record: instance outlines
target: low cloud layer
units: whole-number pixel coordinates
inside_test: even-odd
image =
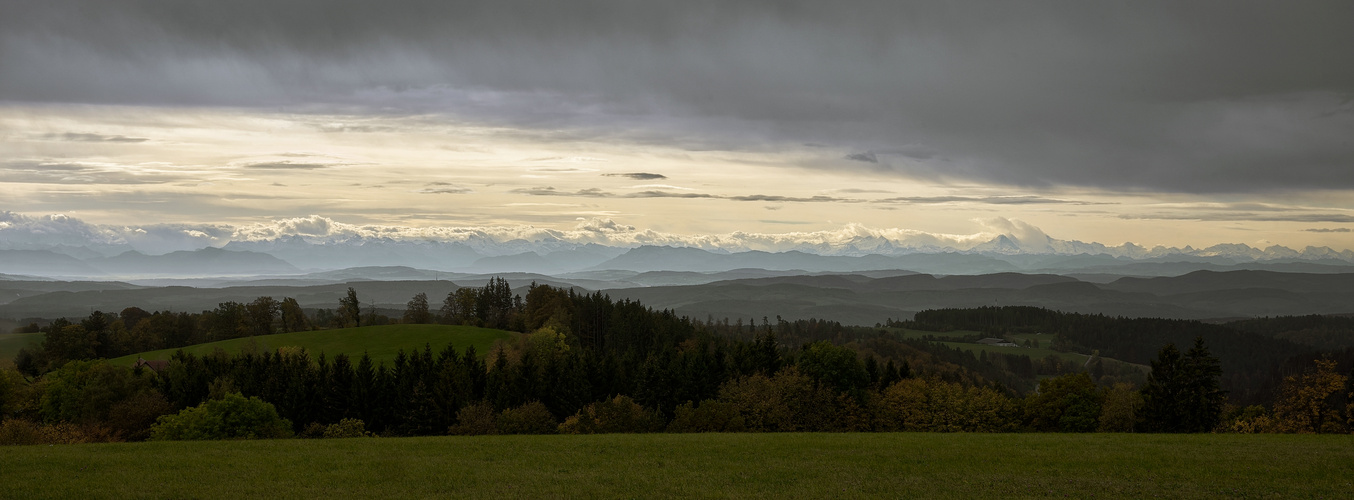
[[[1298,256],[1299,252],[1275,247],[1262,250],[1242,245],[1218,245],[1209,249],[1147,248],[1129,243],[1115,246],[1054,238],[1037,226],[1021,220],[996,217],[971,221],[981,230],[967,234],[947,234],[900,228],[874,228],[859,224],[846,224],[830,230],[771,233],[742,231],[718,234],[678,234],[645,229],[603,217],[581,218],[571,229],[561,230],[524,225],[502,226],[417,227],[375,224],[353,224],[318,215],[270,220],[247,224],[158,224],[134,226],[95,225],[64,215],[33,216],[11,212],[0,212],[0,249],[43,249],[57,247],[85,247],[114,252],[131,249],[154,254],[224,245],[233,242],[272,242],[298,238],[311,244],[362,243],[366,241],[387,241],[455,243],[468,246],[485,255],[501,255],[532,251],[546,252],[595,245],[629,248],[645,245],[689,247],[721,252],[764,251],[776,252],[797,251],[822,255],[854,255],[960,251],[1039,254],[1104,254],[1140,258],[1187,252],[1191,255]],[[1308,248],[1302,253],[1315,258],[1334,257],[1354,261],[1354,251]],[[766,223],[796,225],[799,221],[770,220]]]

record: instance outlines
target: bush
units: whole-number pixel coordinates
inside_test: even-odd
[[[25,420],[17,419],[8,419],[0,423],[0,445],[25,445],[42,444],[41,430],[39,425]]]
[[[499,434],[556,434],[558,427],[558,423],[545,405],[539,402],[531,402],[517,408],[506,409],[498,415],[496,422],[496,428]]]
[[[173,413],[173,407],[159,391],[150,390],[138,394],[115,404],[109,409],[108,418],[106,422],[111,429],[125,440],[132,441],[141,441],[150,438],[150,429],[156,422],[158,417]]]
[[[66,422],[46,425],[42,425],[25,420],[17,419],[9,419],[0,424],[0,445],[72,444],[108,442],[118,442],[117,436],[112,431],[105,427],[95,426],[82,426]]]
[[[448,429],[449,434],[458,435],[480,435],[493,434],[497,433],[496,415],[492,406],[482,402],[465,406],[458,411],[457,416],[458,423]]]
[[[635,433],[653,432],[661,429],[662,423],[659,417],[641,406],[626,396],[617,396],[611,400],[590,404],[568,419],[558,427],[559,432],[565,434]]]
[[[704,400],[697,407],[691,402],[678,406],[675,410],[674,419],[668,427],[667,432],[681,433],[696,432],[742,432],[746,431],[744,420],[737,407],[731,403],[714,400]]]
[[[324,428],[322,436],[327,439],[334,438],[345,438],[368,437],[372,435],[366,431],[365,424],[361,419],[345,418],[334,424],[331,424]]]
[[[1009,432],[1015,430],[1020,410],[1015,402],[993,389],[984,387],[965,387],[960,384],[936,379],[906,379],[892,385],[886,390],[880,403],[878,425],[880,430],[948,432]]]
[[[264,439],[291,437],[291,422],[279,416],[274,406],[256,397],[246,398],[238,393],[231,393],[218,400],[210,400],[196,407],[186,409],[174,415],[161,416],[151,430],[151,440]]]
[[[0,421],[9,418],[21,418],[35,414],[40,404],[42,390],[40,386],[28,383],[19,371],[8,369],[0,369]]]
[[[154,390],[151,386],[151,374],[144,373],[139,375],[129,368],[114,366],[102,361],[72,361],[43,377],[50,382],[41,399],[41,414],[48,423],[61,421],[86,423],[106,421],[113,405],[131,398],[143,392]]]

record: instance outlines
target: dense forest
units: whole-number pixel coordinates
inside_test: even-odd
[[[480,288],[457,288],[434,310],[423,293],[411,298],[399,319],[364,310],[352,288],[333,310],[302,311],[293,300],[262,297],[248,304],[229,303],[202,313],[147,312],[133,307],[116,314],[96,312],[77,322],[60,319],[27,328],[45,333],[41,349],[22,351],[0,381],[0,443],[248,437],[588,432],[820,431],[1347,432],[1352,428],[1351,350],[1317,355],[1314,350],[1258,332],[1285,329],[1265,322],[1248,330],[1188,321],[1113,318],[1017,307],[924,311],[911,320],[854,328],[827,321],[693,319],[594,293],[534,285],[519,297],[499,278]],[[275,332],[381,324],[390,322],[466,324],[519,332],[487,353],[436,346],[410,346],[389,365],[291,348],[267,352],[194,356],[180,352],[165,366],[114,367],[101,359],[137,352]],[[1151,365],[1150,375],[1121,362],[1122,374],[1104,364],[965,350],[899,333],[899,328],[937,332],[964,330],[995,338],[1019,332],[1052,333],[1053,348]],[[1326,327],[1318,319],[1293,320],[1306,329]]]

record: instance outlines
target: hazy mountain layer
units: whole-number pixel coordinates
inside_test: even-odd
[[[599,289],[614,299],[630,298],[659,309],[670,309],[700,319],[818,318],[869,326],[889,318],[909,318],[916,311],[939,308],[1017,305],[1045,307],[1070,312],[1097,313],[1115,316],[1199,319],[1291,315],[1354,313],[1354,274],[1328,275],[1247,271],[1219,272],[1202,271],[1178,277],[1146,279],[1126,278],[1102,285],[1059,275],[1007,273],[956,276],[913,275],[874,277],[857,274],[793,275],[731,279],[696,285],[615,287],[618,281],[558,278],[527,273],[503,274],[519,295],[532,283],[575,288],[582,292]],[[0,318],[84,316],[91,310],[118,311],[131,305],[150,310],[202,311],[226,301],[248,302],[259,296],[294,297],[307,308],[335,308],[349,285],[356,289],[364,305],[399,310],[416,293],[427,293],[434,308],[457,286],[482,286],[492,275],[447,274],[438,279],[315,283],[306,280],[258,282],[220,288],[166,287],[138,287],[122,283],[1,281]],[[348,271],[353,276],[418,274],[417,269],[371,268]],[[614,275],[610,278],[637,278],[641,275]]]

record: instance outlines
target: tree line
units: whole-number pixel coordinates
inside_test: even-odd
[[[751,431],[1112,431],[1185,432],[1230,431],[1347,432],[1352,426],[1348,381],[1334,361],[1285,380],[1274,407],[1228,407],[1223,365],[1200,335],[1183,354],[1172,342],[1157,349],[1151,374],[1141,386],[1109,381],[1083,366],[1036,364],[1027,357],[980,356],[917,339],[899,339],[878,328],[847,327],[824,321],[698,321],[603,295],[533,284],[522,299],[497,278],[482,288],[462,288],[448,295],[440,311],[430,311],[425,297],[414,296],[400,320],[453,322],[515,329],[519,334],[486,354],[425,346],[400,353],[389,367],[367,357],[327,356],[285,346],[272,353],[215,354],[199,357],[179,352],[163,371],[112,366],[98,360],[98,345],[68,346],[64,334],[74,326],[97,332],[98,315],[48,331],[52,349],[79,357],[48,365],[52,370],[35,376],[7,369],[0,381],[0,441],[14,442],[279,435],[413,435],[548,432]],[[196,428],[224,421],[211,412],[246,411],[259,428],[247,431]],[[1002,381],[1001,373],[1051,371],[1032,392],[1019,391]],[[337,310],[353,326],[365,324],[355,292],[349,291]],[[944,312],[986,318],[994,311]],[[1035,318],[1048,312],[1018,310]],[[1010,328],[1029,328],[1013,320]]]

